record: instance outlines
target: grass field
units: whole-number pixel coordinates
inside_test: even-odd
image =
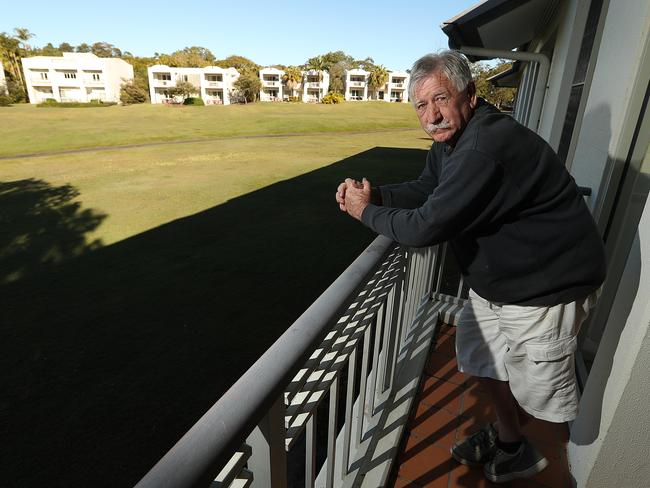
[[[25,104],[0,108],[0,157],[20,154],[154,142],[207,139],[221,137],[323,132],[340,132],[419,127],[411,104],[388,104],[381,101],[335,105],[292,103],[264,103],[222,106],[168,106],[148,104],[82,109],[43,108]]]
[[[8,486],[132,486],[345,268],[374,237],[368,229],[339,212],[333,197],[336,186],[345,176],[368,177],[374,184],[400,181],[418,175],[430,143],[415,126],[412,108],[390,104],[346,104],[339,106],[258,104],[249,106],[172,108],[152,106],[87,109],[41,109],[19,106],[0,110],[0,137],[3,155],[87,148],[84,152],[0,160],[0,311],[0,367],[4,373],[0,413],[6,427],[0,447],[3,481]],[[202,137],[202,142],[95,150],[88,146],[189,140]],[[226,133],[219,121],[230,117],[240,130]],[[289,132],[303,135],[268,137]]]

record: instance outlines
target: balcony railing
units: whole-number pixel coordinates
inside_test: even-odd
[[[404,87],[404,83],[400,82],[396,82],[398,83],[393,83],[391,84],[392,88],[402,88]]]
[[[432,293],[441,287],[446,246],[408,250],[380,235],[347,269],[145,476],[136,487],[187,487],[192,486],[285,488],[303,476],[305,487],[359,486],[376,488],[386,483],[414,399],[433,335],[440,319],[451,323],[463,300]],[[327,429],[327,436],[318,435],[319,450],[324,449],[327,455],[321,468],[316,463],[317,427]],[[318,419],[325,408],[328,417]],[[463,286],[462,279],[457,291],[459,296]]]
[[[173,84],[174,83],[170,80],[166,80],[158,79],[154,78],[153,81],[154,85],[161,86],[172,86]]]
[[[267,86],[279,86],[280,82],[275,80],[263,80],[263,83]]]
[[[361,81],[351,81],[350,84],[350,86],[357,87],[363,87],[365,86],[365,82]]]
[[[210,87],[222,87],[223,85],[223,81],[206,81],[205,84],[205,86]]]

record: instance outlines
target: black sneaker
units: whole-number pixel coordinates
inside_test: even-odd
[[[484,474],[487,479],[495,483],[503,483],[518,478],[529,478],[540,472],[548,465],[548,461],[544,458],[538,450],[523,437],[521,446],[515,453],[509,454],[498,448],[493,459],[484,465]]]
[[[458,462],[466,465],[478,467],[483,465],[493,458],[497,450],[496,446],[497,432],[491,423],[479,431],[469,436],[464,440],[455,444],[451,449],[451,454]]]

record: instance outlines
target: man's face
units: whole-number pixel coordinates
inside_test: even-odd
[[[466,89],[460,93],[444,74],[435,72],[420,82],[415,91],[415,108],[422,127],[435,142],[444,142],[453,147],[472,116],[477,102],[474,83],[470,83]]]

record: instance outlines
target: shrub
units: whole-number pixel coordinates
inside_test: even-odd
[[[343,102],[344,101],[344,97],[341,93],[331,92],[326,95],[322,98],[321,103],[326,104],[338,104]]]
[[[287,99],[288,102],[300,102],[301,100],[302,99],[298,96],[289,96]]]
[[[0,95],[0,107],[2,107],[11,106],[11,105],[13,101],[9,96],[5,95]]]
[[[134,80],[129,80],[121,85],[120,94],[120,101],[125,105],[143,103],[148,101],[148,92],[146,88]]]
[[[54,99],[48,99],[43,102],[38,104],[37,107],[49,107],[72,108],[84,108],[103,107],[107,107],[112,106],[117,104],[114,102],[108,102],[97,100],[93,100],[89,102],[58,102]]]
[[[185,105],[204,106],[204,102],[201,98],[197,97],[189,97],[184,100],[183,104]]]
[[[26,93],[21,83],[11,80],[7,79],[6,84],[7,95],[10,99],[12,103],[18,103],[27,101]],[[0,70],[1,68],[1,64],[0,62]]]

